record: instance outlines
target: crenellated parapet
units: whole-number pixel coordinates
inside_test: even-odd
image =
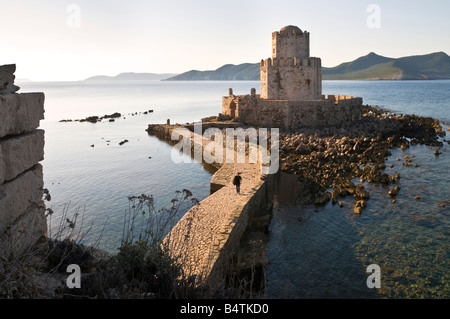
[[[322,100],[331,102],[331,104],[340,105],[358,104],[362,105],[363,99],[359,97],[352,96],[338,95],[331,95],[325,96],[327,95],[322,95]]]
[[[312,67],[314,68],[321,67],[321,59],[319,58],[313,57],[301,59],[294,57],[289,57],[285,58],[281,57],[279,58],[269,58],[265,60],[261,60],[261,68],[265,68],[288,67],[295,68],[308,67]]]
[[[309,58],[310,54],[310,34],[306,31],[304,32],[296,26],[286,26],[280,30],[272,33],[272,58],[289,57],[296,57],[299,59]]]
[[[302,59],[294,57],[281,57],[279,58],[270,58],[261,62],[260,78],[261,84],[261,98],[275,100],[291,100],[295,101],[304,100],[311,100],[320,99],[322,94],[322,89],[321,58],[304,58]]]
[[[273,100],[291,100],[295,101],[320,99],[322,94],[322,70],[320,58],[310,57],[310,38],[308,32],[304,32],[297,27],[293,26],[288,26],[272,34],[272,58],[261,61],[260,69],[261,91],[261,98]]]

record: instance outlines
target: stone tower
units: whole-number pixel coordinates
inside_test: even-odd
[[[297,101],[308,100],[320,100],[322,96],[322,83],[321,62],[320,58],[310,58],[310,52],[309,33],[300,29],[295,26],[286,26],[279,31],[272,34],[272,58],[261,61],[261,99]]]
[[[249,94],[243,95],[235,95],[232,89],[222,99],[222,113],[218,115],[219,120],[233,119],[245,125],[263,128],[279,128],[285,130],[295,130],[299,128],[311,128],[334,127],[358,121],[362,116],[362,98],[342,95],[322,95],[322,70],[320,58],[310,58],[310,40],[308,32],[304,32],[295,26],[286,26],[279,31],[272,33],[272,57],[261,61],[260,68],[260,79],[261,91],[259,96],[253,88]]]

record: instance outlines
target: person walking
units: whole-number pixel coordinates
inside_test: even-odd
[[[242,176],[241,178],[239,171],[235,177],[234,176],[233,183],[236,187],[236,191],[239,195],[240,193],[240,187],[242,179]]]

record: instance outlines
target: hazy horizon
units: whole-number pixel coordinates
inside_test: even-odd
[[[170,77],[176,76],[186,72],[194,70],[203,72],[204,71],[213,71],[223,66],[224,65],[222,65],[213,70],[199,70],[194,68],[180,73],[172,73],[164,72],[160,73],[148,72],[129,72],[127,71],[121,72],[117,74],[112,75],[98,74],[92,75],[82,79],[72,80],[64,80],[42,81],[36,81],[31,79],[25,78],[17,78],[16,76],[16,82],[73,82],[89,80],[89,79],[99,77],[106,77],[111,79],[124,74],[146,74],[157,75],[161,76],[162,75],[166,75]],[[339,64],[339,65],[344,63],[351,62],[353,61],[344,61]],[[242,64],[246,63],[250,63],[254,64],[251,62],[242,62],[244,63],[239,63]],[[438,52],[431,52],[428,54],[436,53]],[[376,52],[371,52],[369,53],[373,53],[377,54]],[[322,66],[326,68],[328,67],[326,66]],[[403,58],[401,57],[395,57],[398,58]],[[448,55],[445,51],[444,53]],[[391,58],[393,57],[389,57],[387,58]]]
[[[166,73],[179,74],[191,70],[214,70],[225,64],[254,63],[271,56],[271,34],[287,25],[296,25],[304,31],[310,32],[311,44],[311,56],[321,57],[324,67],[333,67],[373,52],[391,58],[427,54],[440,51],[450,53],[450,44],[446,31],[450,29],[450,20],[447,15],[450,3],[442,0],[418,1],[370,1],[350,0],[298,1],[288,0],[268,1],[234,0],[224,1],[182,0],[154,1],[132,0],[125,3],[121,1],[86,1],[17,0],[2,5],[2,17],[0,24],[4,30],[12,30],[3,34],[3,45],[0,54],[0,64],[17,64],[16,78],[34,81],[77,81],[98,75],[114,76],[124,72],[145,73]]]

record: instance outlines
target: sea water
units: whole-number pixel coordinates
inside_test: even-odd
[[[56,232],[61,219],[70,218],[75,214],[89,232],[81,237],[86,244],[97,242],[101,233],[100,248],[115,252],[121,241],[125,215],[130,209],[127,196],[145,194],[154,195],[156,207],[169,207],[176,190],[189,189],[199,201],[209,196],[209,183],[212,173],[208,167],[196,162],[175,164],[171,158],[172,147],[144,131],[149,123],[164,123],[169,119],[174,123],[188,123],[221,112],[221,98],[233,87],[235,94],[249,94],[251,88],[259,89],[259,82],[198,82],[127,81],[123,82],[84,82],[20,83],[21,92],[44,92],[46,96],[45,105],[45,119],[40,123],[45,132],[44,182],[53,199],[45,204],[55,211],[50,220],[50,232]],[[314,206],[300,207],[295,204],[295,181],[288,177],[279,179],[268,243],[267,294],[268,298],[450,298],[449,220],[450,216],[450,203],[441,207],[444,202],[450,200],[450,185],[448,174],[450,168],[449,145],[444,143],[443,154],[437,157],[432,147],[415,146],[403,151],[395,148],[387,162],[396,166],[385,170],[390,174],[400,172],[402,189],[394,205],[385,187],[363,184],[370,190],[371,198],[361,217],[352,213],[353,198],[343,198],[344,208],[330,204],[319,208]],[[450,81],[323,81],[323,94],[337,94],[363,97],[365,104],[376,105],[400,113],[434,117],[446,123],[450,122]],[[369,275],[366,270],[371,263],[381,266],[381,289],[368,289],[366,281]],[[64,119],[82,119],[88,116],[101,116],[119,111],[122,116],[113,122],[105,120],[100,123],[59,122]],[[395,158],[414,154],[413,162],[421,167],[403,167]],[[179,210],[178,219],[188,210],[191,204],[187,203]]]

